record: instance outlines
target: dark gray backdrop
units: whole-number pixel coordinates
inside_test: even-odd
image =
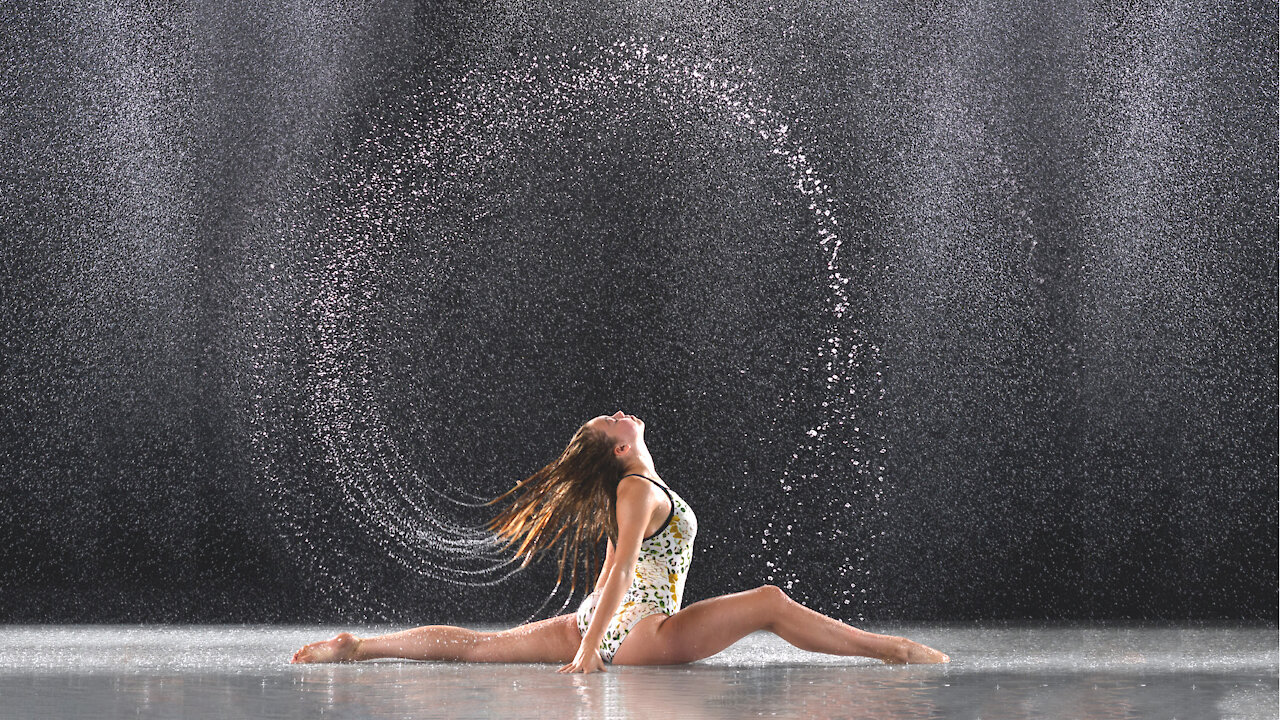
[[[847,620],[1275,618],[1277,610],[1276,15],[1270,4],[1011,2],[988,5],[774,2],[743,10],[726,4],[189,3],[184,9],[83,2],[22,4],[4,11],[0,48],[0,321],[0,621],[291,621],[502,622],[572,610],[548,560],[489,586],[500,574],[449,541],[487,515],[437,496],[491,497],[553,458],[582,420],[621,409],[644,417],[658,472],[695,507],[701,526],[685,603],[773,581],[813,608]],[[745,99],[769,137],[704,94],[713,86]],[[621,82],[564,90],[593,69]],[[796,172],[825,188],[821,196],[795,187]],[[798,171],[770,148],[806,155]],[[817,238],[838,229],[838,257]]]

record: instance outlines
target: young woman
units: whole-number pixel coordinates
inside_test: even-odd
[[[573,531],[560,550],[560,578],[568,561],[575,579],[579,551],[607,533],[609,539],[604,563],[593,590],[575,612],[499,632],[481,632],[445,625],[426,626],[364,639],[343,631],[332,639],[308,644],[293,654],[293,663],[337,662],[392,657],[426,660],[522,663],[563,663],[558,672],[591,672],[605,670],[605,664],[648,665],[688,663],[712,656],[754,631],[768,630],[800,649],[823,653],[872,657],[889,664],[950,662],[946,654],[902,637],[868,633],[804,607],[773,585],[702,600],[680,609],[698,523],[690,506],[659,478],[644,439],[645,424],[634,416],[618,413],[596,417],[581,426],[559,457],[489,505],[521,489],[518,499],[487,526],[512,545],[518,542],[526,566],[535,553],[555,544],[562,534]]]

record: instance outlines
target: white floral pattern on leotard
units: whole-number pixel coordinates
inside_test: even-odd
[[[697,530],[697,519],[691,508],[673,490],[649,479],[669,494],[673,510],[666,526],[654,536],[642,542],[633,579],[603,637],[599,648],[602,659],[609,663],[634,624],[644,617],[655,614],[673,615],[681,609],[685,584],[693,555],[693,545]],[[577,612],[577,624],[581,635],[585,637],[595,610],[596,594],[593,590],[582,603]]]

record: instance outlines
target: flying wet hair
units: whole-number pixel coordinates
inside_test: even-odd
[[[617,487],[624,474],[624,467],[613,451],[614,443],[602,430],[591,428],[584,422],[557,458],[503,494],[483,504],[492,505],[514,494],[514,502],[486,524],[486,528],[504,541],[503,550],[518,545],[515,555],[524,557],[521,568],[525,567],[538,555],[559,545],[557,586],[561,583],[567,566],[571,574],[570,595],[575,590],[580,558],[594,579],[600,571],[598,548],[600,540],[606,533],[616,546],[618,534],[616,515]]]

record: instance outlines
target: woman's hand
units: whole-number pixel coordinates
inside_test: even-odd
[[[593,647],[589,648],[585,644],[581,644],[575,657],[572,662],[559,668],[556,672],[561,673],[567,672],[572,673],[581,672],[585,674],[600,671],[606,671],[605,664],[597,649]]]

